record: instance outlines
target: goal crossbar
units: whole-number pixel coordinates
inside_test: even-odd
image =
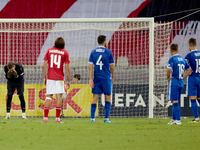
[[[98,22],[98,23],[101,22],[149,22],[154,23],[154,18],[152,17],[150,18],[68,18],[52,19],[54,18],[49,19],[45,18],[37,19],[2,19],[1,18],[0,23],[46,23],[50,22],[59,23],[78,23],[78,22],[82,23],[91,22],[95,22],[93,23]]]

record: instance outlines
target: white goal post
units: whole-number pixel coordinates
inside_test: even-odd
[[[154,118],[155,104],[155,59],[154,44],[157,39],[156,31],[162,29],[155,27],[154,18],[68,18],[64,19],[0,19],[0,52],[2,71],[4,66],[8,61],[19,62],[24,66],[25,72],[25,95],[27,116],[43,116],[42,110],[44,102],[43,98],[45,90],[42,84],[42,66],[44,53],[49,47],[54,45],[55,39],[60,36],[64,37],[66,44],[65,49],[69,52],[71,64],[70,64],[72,72],[70,77],[73,79],[74,74],[81,74],[81,85],[73,84],[68,91],[68,97],[63,105],[64,109],[64,115],[72,117],[89,117],[90,113],[90,104],[91,100],[90,89],[88,85],[88,69],[87,60],[92,49],[98,46],[96,39],[98,35],[103,34],[107,36],[107,47],[113,51],[114,59],[116,60],[115,83],[113,88],[111,117],[145,117]],[[6,81],[1,73],[2,80],[0,84],[2,94],[0,108],[1,109],[0,116],[5,116],[5,111]],[[15,96],[12,105],[11,116],[20,116],[19,102]],[[102,117],[103,115],[104,98],[102,97],[99,101],[97,116]],[[56,110],[52,108],[52,116]],[[159,42],[166,41],[162,38]],[[166,88],[162,90],[166,93]],[[162,76],[162,80],[166,78],[161,75]],[[160,109],[155,110],[160,112]]]

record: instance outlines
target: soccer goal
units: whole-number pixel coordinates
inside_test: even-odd
[[[63,37],[65,40],[65,49],[69,52],[71,72],[71,86],[67,93],[67,97],[63,102],[63,112],[64,116],[73,117],[90,117],[90,105],[92,98],[91,89],[88,84],[89,77],[88,72],[88,60],[90,52],[98,46],[97,39],[98,35],[106,35],[107,39],[107,47],[113,52],[115,63],[115,81],[113,86],[112,105],[110,115],[112,117],[163,117],[167,116],[167,82],[165,73],[167,61],[169,57],[169,53],[165,53],[169,47],[170,37],[170,24],[154,24],[154,18],[78,18],[74,19],[0,19],[0,50],[1,75],[0,93],[1,91],[0,108],[0,116],[6,116],[6,80],[3,73],[3,68],[9,61],[18,62],[24,66],[25,74],[25,90],[24,94],[26,102],[26,116],[42,116],[43,112],[46,88],[43,84],[43,76],[42,72],[43,58],[47,49],[54,46],[54,42],[57,37]],[[20,103],[15,92],[12,103],[11,116],[21,116]],[[96,116],[99,117],[104,117],[104,96],[99,99]],[[54,117],[55,113],[55,99],[53,99],[49,115]],[[81,75],[80,84],[73,83],[73,78],[75,74]]]

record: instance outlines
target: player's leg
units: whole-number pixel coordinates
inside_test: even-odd
[[[171,82],[169,82],[168,86],[168,90],[167,97],[168,101],[171,101],[172,105],[173,107],[173,100],[172,102],[171,99],[171,90],[172,92],[171,87]],[[172,106],[172,120],[168,123],[169,125],[173,124],[173,123],[175,120],[174,110]]]
[[[182,88],[181,88],[177,86],[171,86],[171,84],[169,84],[168,87],[168,101],[169,99],[172,103],[172,119],[168,124],[170,125],[177,124],[177,120],[179,125],[180,123],[181,125],[180,118],[180,108],[178,102],[180,99],[180,95],[182,91]]]
[[[171,101],[172,105],[172,120],[169,122],[167,123],[170,125],[174,124],[174,123],[176,120],[174,111],[173,102],[174,101]]]
[[[173,90],[173,89],[169,84],[168,89],[168,96],[167,94],[168,98],[168,101],[171,101],[172,105],[172,119],[169,123],[168,121],[168,124],[171,125],[175,124],[176,119],[174,111],[175,111],[174,108],[174,104],[173,106],[174,103],[173,98],[174,96],[172,92]]]
[[[47,123],[48,119],[49,110],[51,106],[51,102],[53,97],[53,95],[55,91],[55,81],[53,80],[48,80],[47,78],[46,89],[46,96],[44,108],[44,117],[42,123]]]
[[[98,98],[99,100],[99,95],[102,94],[101,79],[95,78],[94,79],[94,88],[92,90],[93,95],[93,99],[91,105],[91,123],[95,123],[95,115],[97,104]]]
[[[189,98],[191,102],[191,108],[194,116],[194,120],[192,120],[192,122],[197,123],[199,120],[198,107],[197,103],[196,102],[197,96],[189,96]]]
[[[111,107],[111,94],[109,95],[105,95],[105,109],[104,107],[105,111],[105,114],[104,123],[112,123],[112,120],[111,122],[109,118]]]
[[[19,94],[19,98],[21,103],[22,114],[22,118],[25,119],[26,119],[25,111],[26,107],[25,109],[26,103],[25,105],[24,95],[22,93],[20,96]]]
[[[197,88],[197,100],[200,106],[200,83]]]
[[[26,106],[24,96],[24,80],[20,80],[22,81],[17,85],[17,93],[19,97],[20,102],[22,111],[22,118],[25,119],[26,119],[25,110],[26,109],[25,106]]]
[[[172,121],[175,121],[176,120],[174,111],[173,102],[174,101],[171,101],[172,105]]]
[[[103,80],[102,81],[102,88],[105,95],[105,109],[104,107],[105,111],[105,114],[104,123],[112,123],[112,120],[111,122],[109,118],[111,106],[111,101],[112,87],[112,81],[109,79],[105,79]]]
[[[46,97],[44,107],[44,117],[42,123],[47,123],[48,119],[49,110],[51,106],[51,102],[53,97],[53,94],[50,94],[46,95]]]
[[[180,107],[177,100],[176,101],[172,101],[173,106],[172,106],[174,118],[173,117],[172,121],[171,121],[167,124],[171,125],[174,124],[181,125],[182,124],[180,118]]]
[[[10,115],[11,103],[14,91],[15,91],[15,87],[13,83],[9,81],[7,81],[7,98],[6,107],[7,115],[5,119],[10,119]]]
[[[183,88],[184,87],[178,87],[177,90],[177,101],[172,101],[175,103],[173,105],[174,109],[174,113],[176,120],[176,124],[181,125],[182,123],[181,122],[180,115],[181,117],[181,112],[180,107],[178,101],[179,103],[181,95]]]
[[[63,122],[62,122],[60,118],[62,103],[62,94],[56,94],[56,117],[55,122],[58,123],[65,123]]]
[[[197,100],[200,106],[200,77],[196,77],[197,83]]]
[[[200,90],[199,93],[197,93],[197,100],[200,106]],[[200,120],[198,121],[198,117],[197,120],[196,120],[197,122],[200,123]],[[198,109],[198,105],[197,105],[197,109]],[[198,116],[199,116],[199,113],[198,113]],[[198,110],[197,111],[198,112]],[[198,94],[199,94],[199,95]]]
[[[60,80],[62,81],[55,81],[56,85],[55,83],[56,90],[55,88],[56,100],[56,117],[55,122],[58,123],[64,123],[60,118],[62,103],[62,94],[65,94],[66,93],[65,88],[65,86],[64,81]]]
[[[174,111],[174,107],[173,106],[174,102],[172,101],[171,101],[172,99],[173,95],[170,93],[174,90],[170,88],[173,88],[169,86],[168,87],[168,100],[172,102],[170,103],[172,103],[172,120],[167,124],[170,124],[176,120]]]
[[[194,117],[194,119],[190,122],[188,123],[197,123],[199,120],[198,110],[198,106],[196,102],[197,96],[197,91],[196,78],[194,77],[190,77],[190,75],[187,79],[187,83],[186,92],[189,97],[191,103],[191,107]]]
[[[197,83],[198,81],[197,88],[197,100],[200,106],[200,78],[197,78]],[[199,118],[200,117],[194,119],[199,123],[200,123],[200,122],[199,120],[198,122]],[[198,114],[197,115],[199,116],[198,109],[198,104],[197,106],[196,109],[197,107],[197,112]]]
[[[91,105],[91,123],[94,123],[95,121],[95,115],[97,104],[98,98],[99,100],[99,95],[97,94],[93,94],[93,99]]]

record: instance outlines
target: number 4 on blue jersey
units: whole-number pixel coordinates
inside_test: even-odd
[[[96,65],[99,65],[100,66],[100,70],[102,70],[102,68],[103,64],[101,60],[102,56],[103,55],[100,55],[96,63]]]

